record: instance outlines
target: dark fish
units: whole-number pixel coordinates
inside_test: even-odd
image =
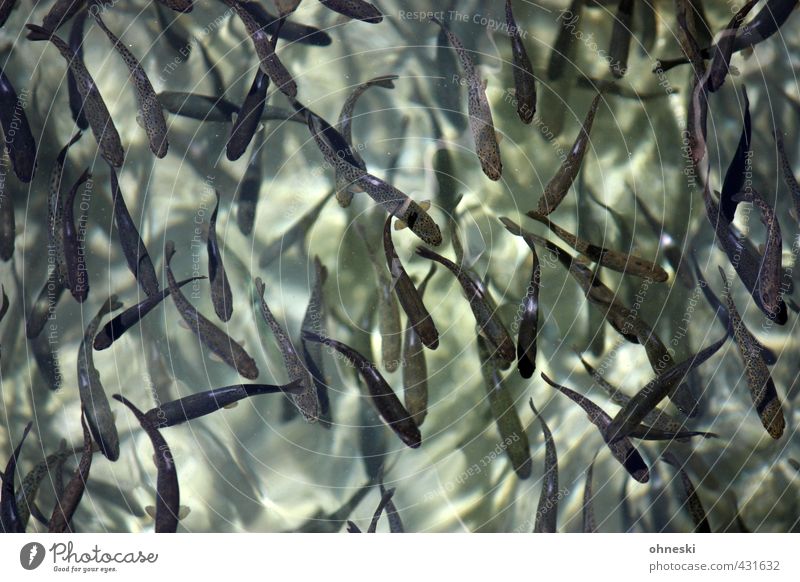
[[[109,166],[111,189],[114,215],[114,219],[121,247],[129,269],[134,275],[139,285],[148,296],[156,296],[159,292],[159,284],[151,258],[130,214],[119,186],[118,178],[113,167]]]
[[[269,78],[262,70],[258,69],[247,95],[237,113],[226,147],[226,157],[233,162],[241,157],[252,140],[260,123],[266,101],[269,84]]]
[[[233,305],[232,292],[225,272],[221,253],[217,242],[216,223],[220,200],[219,192],[215,189],[216,200],[217,200],[215,208],[211,215],[209,223],[207,244],[209,275],[212,302],[217,315],[223,323],[229,321],[232,315]]]
[[[767,0],[765,6],[745,25],[741,28],[740,32],[736,35],[731,53],[736,53],[754,46],[767,39],[777,32],[790,16],[797,5],[799,0]],[[667,71],[677,66],[691,62],[686,56],[674,59],[662,59],[657,61],[656,70]],[[702,59],[711,59],[714,55],[714,46],[709,46],[701,50]]]
[[[391,501],[395,491],[394,487],[391,489],[385,490],[381,489],[381,499],[379,504],[374,513],[369,527],[366,533],[376,533],[377,525],[381,515]]]
[[[663,251],[668,262],[675,272],[678,278],[688,290],[694,288],[694,281],[685,259],[684,259],[680,244],[676,240],[676,238],[667,231],[663,221],[659,221],[647,207],[638,195],[634,191],[634,198],[638,208],[641,212],[651,230],[659,238],[659,249]]]
[[[427,414],[428,398],[428,378],[427,365],[423,344],[409,317],[403,338],[403,363],[402,372],[404,391],[404,400],[406,407],[413,417],[418,426],[422,425]],[[433,263],[428,273],[419,288],[419,297],[421,301],[430,278],[435,273],[436,267]]]
[[[691,156],[691,160],[696,166],[706,156],[708,99],[706,83],[708,78],[705,63],[702,58],[700,48],[690,23],[693,22],[688,4],[684,1],[676,3],[676,16],[678,25],[677,36],[680,44],[693,66],[694,75],[692,76],[690,98],[688,106],[686,130],[687,134],[687,143]]]
[[[1,323],[5,316],[8,311],[10,305],[8,297],[5,291],[4,286],[0,286],[0,288],[2,291],[2,305],[0,305],[0,321]]]
[[[265,284],[260,278],[255,278],[255,290],[259,298],[262,316],[271,329],[281,352],[290,382],[300,382],[303,387],[302,392],[296,395],[292,395],[293,400],[300,411],[308,422],[316,422],[320,415],[320,405],[313,377],[302,359],[297,352],[291,340],[270,310],[264,298]]]
[[[735,197],[744,187],[747,176],[752,174],[751,149],[751,119],[749,105],[749,101],[745,87],[743,85],[742,90],[743,106],[744,112],[742,133],[734,156],[727,169],[720,196],[720,209],[727,222],[733,222],[738,202]]]
[[[513,70],[515,86],[515,97],[518,116],[523,123],[530,124],[536,111],[536,82],[534,72],[513,14],[511,0],[506,0],[505,10],[506,16],[506,23],[511,44],[513,63]]]
[[[678,470],[686,498],[681,506],[686,506],[695,524],[695,533],[711,533],[711,529],[704,508],[688,475],[682,465],[672,453],[668,452],[664,452],[661,457],[665,462],[671,465]]]
[[[797,181],[792,170],[787,154],[784,143],[783,138],[779,132],[775,129],[774,133],[778,155],[778,159],[783,173],[784,181],[789,189],[793,199],[795,215],[796,220],[800,222],[800,186]]]
[[[428,111],[432,116],[440,112],[460,135],[467,128],[468,116],[464,114],[459,91],[454,91],[452,79],[443,75],[435,79],[432,91],[432,96],[437,106],[429,106]],[[457,71],[459,66],[457,56],[450,46],[444,29],[440,29],[437,35],[435,49],[435,65],[437,71]],[[455,0],[451,0],[450,5],[451,10],[455,8]],[[438,135],[434,137],[441,139]]]
[[[613,25],[608,58],[609,58],[609,64],[612,75],[617,78],[622,78],[627,71],[633,20],[635,2],[632,0],[620,0],[618,6]]]
[[[741,319],[732,297],[730,285],[721,266],[720,273],[723,281],[725,297],[734,337],[741,356],[744,361],[748,385],[754,405],[764,427],[773,439],[779,439],[783,434],[785,427],[785,421],[782,406],[768,368],[759,349],[759,345]]]
[[[266,11],[261,2],[250,2],[243,3],[244,8],[250,12],[259,22],[265,32],[272,35],[277,34],[279,38],[284,40],[288,43],[296,43],[317,46],[327,46],[331,44],[332,40],[328,33],[315,27],[293,22],[289,20],[280,19]],[[279,27],[280,21],[284,20],[283,24]]]
[[[17,0],[2,0],[0,3],[0,28],[3,27],[15,6],[16,6]]]
[[[318,256],[314,256],[314,282],[312,287],[308,304],[301,328],[317,332],[321,335],[326,334],[326,314],[323,287],[327,279],[328,272]],[[332,421],[328,389],[323,368],[323,358],[322,349],[319,343],[302,341],[303,351],[303,358],[313,377],[320,406],[320,423],[327,428],[330,428]]]
[[[545,468],[541,492],[537,509],[533,533],[557,533],[557,520],[559,488],[558,483],[558,463],[555,445],[552,435],[543,418],[535,407],[531,398],[529,402],[530,407],[541,424],[545,442]]]
[[[220,0],[234,11],[244,25],[252,41],[260,62],[260,68],[277,86],[287,97],[294,99],[297,94],[297,86],[290,73],[279,59],[275,52],[274,45],[267,36],[263,28],[264,23],[260,23],[256,17],[244,6],[249,3],[238,0]]]
[[[589,399],[565,387],[555,383],[542,372],[542,378],[550,385],[572,400],[586,412],[589,419],[600,431],[613,456],[635,480],[641,483],[647,483],[649,479],[648,467],[639,453],[627,437],[614,441],[606,438],[608,428],[612,421],[611,417]]]
[[[486,176],[495,181],[499,180],[502,174],[502,164],[499,147],[493,121],[490,105],[485,93],[486,86],[475,67],[471,57],[458,37],[453,33],[437,18],[433,16],[432,21],[444,29],[449,42],[458,55],[468,87],[468,107],[470,126],[474,141],[477,154],[483,171]]]
[[[0,490],[0,531],[3,533],[24,533],[24,525],[21,520],[17,503],[14,482],[16,474],[16,469],[22,446],[32,426],[33,422],[29,422],[24,429],[22,437],[7,463],[4,471],[2,475],[2,487]]]
[[[135,88],[139,109],[140,118],[148,136],[150,150],[159,158],[163,158],[168,150],[167,128],[162,108],[151,83],[144,69],[130,50],[106,26],[97,10],[91,10],[92,14],[98,26],[106,35],[127,66]],[[92,7],[96,7],[95,0]]]
[[[408,412],[372,362],[345,344],[329,338],[325,338],[305,329],[302,333],[303,339],[324,344],[342,354],[352,365],[358,369],[368,388],[371,402],[382,418],[405,444],[413,449],[421,446],[421,435],[418,427]]]
[[[103,317],[123,306],[113,294],[104,304],[87,326],[78,352],[77,365],[77,373],[79,393],[83,410],[94,441],[98,444],[103,455],[113,462],[119,459],[119,437],[107,396],[101,382],[99,373],[93,363],[92,342]]]
[[[392,499],[390,497],[385,504],[385,509],[391,533],[406,533],[401,519]],[[379,484],[381,495],[386,496],[387,492],[382,481]]]
[[[175,464],[169,446],[159,431],[145,415],[127,399],[116,393],[113,397],[127,406],[135,416],[152,443],[157,471],[157,485],[155,527],[155,533],[176,533],[178,525],[180,502],[179,484]],[[169,259],[167,257],[167,269],[169,269],[168,263]]]
[[[716,353],[728,339],[727,334],[714,343],[696,354],[665,370],[644,386],[617,414],[605,431],[606,442],[613,443],[631,434],[650,411],[652,411],[668,395],[671,386],[681,379],[693,369],[698,367]]]
[[[714,311],[717,317],[732,337],[733,335],[733,329],[727,307],[721,302],[708,284],[700,269],[695,257],[691,256],[698,283],[706,299]],[[754,345],[758,346],[761,356],[768,365],[775,365],[778,360],[778,356],[770,349],[753,337]]]
[[[343,105],[340,113],[336,129],[342,136],[349,146],[354,158],[359,162],[359,167],[366,170],[366,165],[360,155],[352,146],[352,121],[355,107],[359,99],[370,87],[377,86],[389,89],[395,88],[393,81],[397,79],[398,75],[384,75],[369,80],[357,86],[350,94]],[[354,194],[349,190],[350,183],[342,173],[337,168],[335,180],[337,187],[336,194],[337,200],[342,207],[348,207]]]
[[[245,236],[249,236],[253,230],[262,181],[261,159],[265,142],[263,129],[256,133],[256,142],[253,149],[246,169],[237,191],[237,208],[236,215],[237,225],[241,233]]]
[[[402,308],[415,332],[424,344],[431,350],[435,350],[439,344],[439,334],[434,322],[422,300],[421,294],[416,288],[405,270],[393,244],[391,233],[391,215],[385,222],[383,233],[383,246],[387,263],[391,276],[392,286]]]
[[[78,87],[78,83],[71,67],[68,67],[67,74],[69,105],[71,112],[73,118],[80,130],[88,130],[89,124],[84,111],[84,102]],[[89,11],[82,10],[75,16],[68,40],[69,46],[72,50],[76,58],[83,62],[83,53],[84,25]]]
[[[629,86],[625,86],[614,80],[608,80],[598,79],[582,75],[576,79],[576,86],[579,88],[589,90],[593,92],[600,91],[607,95],[611,95],[626,99],[637,101],[648,101],[662,99],[670,95],[666,91],[661,90],[646,92],[640,92],[633,89]],[[673,94],[679,94],[678,88],[673,88]]]
[[[594,510],[592,503],[594,498],[592,491],[592,486],[594,466],[597,456],[596,452],[586,471],[582,510],[582,515],[583,533],[597,533],[597,527]]]
[[[154,4],[161,34],[176,54],[176,58],[183,59],[188,59],[191,54],[193,44],[190,33],[181,22],[177,15],[174,15],[168,12],[164,4],[160,2]]]
[[[597,110],[603,93],[598,93],[594,98],[577,137],[560,168],[547,184],[541,197],[538,202],[536,211],[545,217],[554,211],[567,195],[579,171],[590,140],[590,135]]]
[[[519,479],[526,479],[530,477],[532,470],[529,441],[515,406],[515,400],[509,389],[504,386],[497,359],[493,355],[491,346],[482,337],[478,335],[477,344],[482,374],[491,412],[501,440],[500,447],[504,449],[515,472]]]
[[[74,202],[78,189],[86,182],[92,178],[88,167],[72,187],[64,203],[63,234],[66,274],[65,285],[70,291],[75,300],[81,303],[86,300],[89,290],[89,279],[86,264],[85,236],[80,238],[79,233],[83,228],[85,232],[86,225],[76,227],[74,216]]]
[[[246,384],[228,386],[196,393],[170,402],[164,403],[148,411],[144,415],[145,420],[155,428],[163,428],[175,426],[210,414],[246,398],[268,394],[301,394],[304,386],[297,382],[284,385]]]
[[[0,187],[0,258],[5,262],[10,261],[14,255],[16,232],[16,226],[14,210],[14,202],[11,193],[6,191],[6,184],[4,181]],[[4,151],[0,156],[0,165],[6,162]]]
[[[75,511],[78,507],[85,491],[86,483],[89,477],[94,452],[91,434],[82,409],[81,416],[81,425],[83,430],[84,446],[79,464],[61,496],[57,501],[48,524],[48,533],[59,533],[72,532],[70,523]]]
[[[269,266],[286,251],[294,245],[301,245],[316,221],[322,209],[331,197],[332,192],[327,194],[314,206],[291,226],[281,235],[269,243],[264,245],[259,263],[260,268],[265,268]]]
[[[373,484],[379,482],[382,478],[390,451],[390,433],[371,401],[358,370],[353,370],[358,377],[357,384],[361,390],[362,394],[359,400],[358,432],[359,450],[367,478]]]
[[[586,0],[571,0],[569,8],[559,14],[557,20],[561,25],[551,52],[547,70],[547,76],[551,81],[555,81],[563,77],[568,67],[574,67],[574,56],[576,45],[575,27],[581,16],[581,10]]]
[[[500,319],[497,307],[486,286],[477,276],[463,269],[451,261],[424,247],[418,246],[416,251],[419,256],[440,263],[450,271],[458,280],[468,301],[477,322],[479,333],[491,344],[495,357],[506,364],[505,368],[516,360],[516,349],[509,333]]]
[[[39,334],[37,337],[30,340],[30,345],[34,360],[48,389],[52,391],[57,391],[61,386],[63,377],[60,368],[57,355],[57,342],[51,342],[50,334]]]
[[[0,126],[3,132],[5,148],[11,163],[14,173],[21,182],[27,183],[31,181],[36,165],[36,145],[24,110],[26,102],[19,98],[10,80],[6,75],[4,69],[0,69]]]
[[[56,0],[44,18],[42,26],[48,30],[54,32],[63,24],[73,17],[79,11],[85,6],[87,0]]]
[[[356,524],[349,520],[347,522],[347,532],[350,533],[363,533],[360,529]]]
[[[81,138],[82,134],[79,130],[60,151],[51,170],[48,197],[48,247],[54,253],[55,263],[54,268],[58,282],[62,285],[66,280],[66,260],[64,254],[63,223],[64,199],[61,193],[63,174],[66,158],[69,148]]]
[[[379,23],[383,20],[383,16],[377,8],[368,2],[361,0],[320,0],[320,3],[333,11],[352,19],[357,19],[369,23]]]
[[[99,146],[102,157],[111,165],[115,167],[121,167],[124,160],[124,153],[119,135],[109,113],[96,84],[83,63],[74,52],[61,38],[41,27],[31,24],[26,24],[29,30],[28,39],[34,41],[48,40],[54,45],[68,64],[75,77],[87,119]]]
[[[351,513],[363,500],[372,489],[373,485],[371,482],[357,489],[344,504],[332,512],[328,513],[322,510],[319,511],[296,530],[299,533],[334,533],[339,531]]]
[[[133,326],[138,324],[144,317],[164,300],[171,292],[170,288],[166,287],[154,295],[147,297],[137,304],[125,310],[105,324],[101,330],[95,334],[93,345],[94,349],[100,351],[109,347]],[[203,276],[196,276],[177,282],[177,287],[181,288],[188,283],[207,278]]]
[[[444,136],[437,121],[435,112],[429,110],[434,129],[434,137],[437,141],[437,148],[433,154],[432,167],[438,187],[437,198],[439,205],[449,218],[454,214],[457,203],[459,184],[455,178],[457,172],[452,152],[449,146],[444,140]]]
[[[758,1],[759,0],[749,0],[741,9],[737,11],[727,26],[722,31],[714,47],[714,55],[708,73],[707,89],[711,92],[716,92],[724,83],[729,71],[730,62],[734,49],[737,33],[743,21]]]
[[[161,104],[169,113],[203,121],[220,122],[230,122],[239,109],[235,104],[220,97],[209,96],[191,93],[164,91],[157,95]],[[294,114],[287,110],[288,115]]]
[[[536,367],[537,344],[536,340],[538,335],[539,295],[541,271],[538,256],[534,246],[530,245],[530,249],[532,253],[533,265],[530,281],[522,301],[522,310],[517,323],[519,329],[517,343],[517,365],[520,375],[527,379],[532,377]]]
[[[165,244],[165,255],[166,271],[169,289],[175,306],[188,326],[209,349],[245,378],[252,380],[256,379],[259,373],[256,363],[245,349],[197,311],[195,307],[191,305],[179,289],[170,265],[171,260],[175,252],[174,242],[170,240]]]
[[[623,253],[595,245],[576,236],[557,225],[548,218],[534,211],[530,211],[526,214],[531,218],[545,225],[556,235],[577,251],[600,265],[619,272],[653,280],[657,282],[665,282],[668,278],[667,272],[657,265],[645,259],[629,254]]]

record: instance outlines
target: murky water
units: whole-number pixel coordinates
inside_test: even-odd
[[[635,441],[652,472],[649,484],[635,483],[615,460],[582,410],[542,381],[539,372],[591,398],[613,416],[618,409],[582,368],[576,350],[629,395],[654,377],[644,350],[613,331],[558,262],[540,249],[541,293],[536,375],[525,381],[513,367],[502,375],[531,444],[532,476],[516,477],[491,414],[477,349],[474,317],[453,275],[439,266],[424,297],[440,335],[440,347],[426,351],[430,400],[419,449],[408,449],[376,416],[352,366],[323,352],[334,425],[330,430],[304,421],[281,396],[262,396],[180,426],[162,430],[177,464],[182,504],[192,510],[180,523],[184,531],[276,531],[329,528],[311,517],[333,512],[368,482],[363,451],[382,452],[386,482],[407,531],[532,531],[544,473],[543,432],[527,403],[531,397],[552,431],[559,459],[558,530],[580,532],[585,472],[595,453],[594,504],[600,531],[689,531],[693,528],[675,470],[657,459],[667,447],[684,463],[715,531],[739,531],[736,513],[750,531],[798,531],[800,474],[788,461],[798,458],[796,313],[785,326],[768,325],[737,277],[733,279],[734,298],[750,330],[779,356],[771,371],[785,413],[787,428],[778,441],[767,436],[752,405],[740,355],[731,340],[690,379],[703,404],[687,428],[717,432],[720,438],[670,444]],[[517,118],[505,15],[501,2],[454,2],[438,15],[464,41],[485,80],[504,165],[502,180],[493,183],[481,172],[466,118],[467,87],[451,48],[436,49],[437,26],[420,18],[424,3],[376,2],[386,18],[378,25],[349,20],[309,0],[289,19],[315,26],[331,35],[329,47],[279,42],[278,54],[297,80],[300,101],[332,123],[355,86],[378,75],[398,74],[394,89],[372,88],[359,101],[353,121],[353,144],[371,171],[420,202],[428,199],[446,241],[436,251],[455,261],[448,223],[457,222],[467,265],[487,283],[507,327],[515,324],[531,273],[531,251],[498,222],[502,215],[567,248],[543,226],[525,217],[570,149],[595,92],[575,82],[579,77],[610,78],[606,56],[615,8],[613,1],[567,14],[568,2],[514,2],[515,16],[538,79],[538,107],[531,126]],[[216,188],[222,197],[216,229],[234,299],[233,317],[225,324],[215,318],[207,280],[185,286],[186,298],[255,357],[261,383],[285,383],[288,377],[276,343],[254,300],[254,278],[264,279],[268,305],[297,345],[314,277],[314,256],[327,268],[325,332],[372,358],[399,396],[406,362],[387,372],[376,310],[377,274],[355,226],[361,224],[377,261],[385,263],[380,236],[386,214],[363,192],[345,210],[329,199],[315,220],[290,239],[286,230],[331,194],[334,176],[303,123],[267,121],[245,155],[234,163],[224,157],[230,125],[168,115],[169,154],[159,161],[150,153],[125,64],[90,18],[86,23],[85,60],[107,104],[127,150],[119,184],[163,283],[164,242],[176,241],[175,278],[207,275],[206,236]],[[675,275],[633,196],[637,195],[687,256],[693,251],[710,285],[722,296],[717,264],[734,273],[715,240],[682,147],[691,72],[685,65],[660,76],[651,72],[657,58],[679,55],[673,2],[657,2],[657,35],[650,45],[641,9],[635,16],[628,71],[618,88],[652,96],[643,100],[607,93],[599,108],[581,174],[552,219],[556,224],[595,243],[660,263],[671,275],[666,284],[600,270],[601,280],[655,330],[679,362],[724,334],[697,285],[687,288]],[[82,305],[65,292],[38,341],[57,353],[59,372],[44,373],[25,334],[25,320],[48,275],[47,188],[54,157],[76,130],[67,103],[65,61],[51,44],[25,40],[24,22],[40,23],[50,4],[22,2],[0,32],[4,70],[15,85],[39,146],[37,173],[30,185],[20,183],[4,163],[5,193],[13,197],[16,222],[15,253],[0,271],[11,306],[1,326],[4,460],[31,419],[35,424],[19,458],[20,478],[64,439],[76,447],[82,443],[76,365],[83,330],[112,292],[129,306],[143,299],[119,246],[113,219],[108,170],[89,131],[69,151],[62,194],[88,166],[94,176],[75,204],[88,206],[86,241],[90,294]],[[776,156],[772,127],[783,132],[793,167],[798,172],[796,60],[800,43],[795,13],[776,36],[732,59],[736,74],[710,98],[708,136],[712,188],[719,190],[743,125],[741,88],[746,85],[753,122],[752,183],[777,210],[783,237],[783,267],[794,268],[798,228]],[[191,49],[169,46],[150,2],[125,2],[103,11],[103,19],[141,61],[156,90],[221,95],[238,105],[247,92],[259,62],[242,24],[223,3],[204,0],[176,20],[189,34]],[[109,349],[93,355],[107,394],[121,393],[144,410],[185,395],[243,381],[234,370],[208,352],[168,300]],[[85,496],[73,520],[77,531],[149,531],[154,525],[144,508],[156,504],[152,445],[128,410],[112,400],[121,440],[121,457],[115,464],[96,454]],[[260,196],[252,235],[243,235],[236,222],[242,181],[249,161],[261,167]],[[421,241],[408,230],[392,232],[398,256],[418,284],[431,264],[413,252]],[[562,22],[570,20],[575,58],[554,81],[545,72]],[[434,152],[441,147],[452,154],[454,190],[444,191],[434,172]],[[374,486],[348,516],[365,530],[381,495]],[[743,203],[736,223],[759,246],[766,229]],[[704,2],[713,31],[730,21],[734,2]],[[36,503],[48,517],[54,502],[52,476],[42,484]],[[271,87],[269,104],[289,108],[286,98]],[[66,480],[78,460],[67,462]],[[29,531],[44,528],[31,518]],[[434,118],[444,133],[438,141]],[[453,212],[455,194],[464,198]]]

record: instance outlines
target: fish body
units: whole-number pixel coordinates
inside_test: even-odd
[[[0,126],[3,132],[5,148],[11,163],[14,173],[21,182],[27,183],[32,180],[36,165],[36,145],[25,111],[25,101],[19,98],[10,80],[6,75],[4,69],[0,69]]]
[[[14,483],[18,461],[22,446],[31,428],[33,423],[29,422],[24,429],[22,437],[7,463],[2,475],[2,486],[0,489],[0,532],[5,533],[24,533],[24,525],[20,517],[19,510],[17,504]]]
[[[518,27],[514,18],[511,0],[506,0],[505,6],[506,20],[512,51],[512,59],[517,113],[521,121],[526,124],[531,124],[536,110],[536,82],[534,72]]]
[[[212,302],[216,313],[222,322],[226,322],[230,320],[233,310],[233,300],[230,285],[224,267],[220,250],[217,242],[216,223],[220,201],[219,192],[215,190],[216,204],[210,218],[209,224],[207,244],[209,275]]]
[[[382,22],[383,16],[379,10],[373,5],[363,0],[320,0],[320,3],[331,10],[348,17],[348,18],[355,19],[368,23],[374,24]]]
[[[72,477],[66,486],[63,493],[57,501],[48,524],[48,533],[61,533],[72,532],[70,524],[72,518],[82,499],[89,476],[94,452],[91,434],[82,410],[81,420],[84,442],[82,454],[78,465]]]
[[[79,236],[80,226],[76,227],[74,216],[74,203],[77,192],[81,185],[91,179],[88,167],[72,187],[65,201],[63,227],[64,254],[66,267],[65,285],[78,303],[84,302],[88,296],[89,288],[89,279],[86,264],[86,255],[85,242],[81,245],[81,237]]]
[[[237,113],[226,147],[226,155],[228,160],[235,161],[241,157],[252,140],[260,123],[266,101],[269,84],[269,78],[262,70],[258,69],[247,95]]]

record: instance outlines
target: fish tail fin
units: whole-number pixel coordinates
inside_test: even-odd
[[[26,26],[29,30],[27,38],[32,41],[50,40],[52,36],[52,32],[49,31],[43,27],[38,25],[28,23]]]
[[[422,257],[439,262],[443,258],[437,253],[423,246],[418,246],[416,249],[416,254]]]

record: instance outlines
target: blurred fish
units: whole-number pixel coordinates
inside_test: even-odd
[[[530,245],[533,266],[530,281],[521,305],[522,311],[518,316],[518,321],[514,320],[519,327],[517,342],[517,353],[518,371],[523,378],[531,378],[536,369],[537,339],[539,328],[539,295],[541,272],[538,256],[534,245]]]
[[[365,22],[374,24],[382,22],[383,16],[377,8],[368,2],[361,0],[321,0],[319,2],[331,10],[353,19],[357,19]]]
[[[326,314],[323,287],[327,279],[328,273],[318,256],[314,256],[314,279],[305,315],[300,329],[309,329],[322,335],[326,334]],[[325,428],[330,428],[332,423],[332,416],[326,380],[323,368],[323,358],[321,346],[317,343],[302,341],[303,353],[303,359],[313,377],[320,406],[320,422]]]
[[[63,284],[66,279],[66,260],[64,254],[63,223],[64,201],[61,191],[65,163],[69,148],[81,138],[82,132],[78,131],[60,151],[51,170],[48,195],[48,248],[53,250],[55,262],[54,267],[55,276],[59,284]]]
[[[682,505],[686,506],[695,524],[695,533],[711,533],[711,529],[704,508],[688,475],[682,465],[672,453],[668,452],[663,452],[661,458],[666,462],[674,467],[678,470],[686,499]]]
[[[216,203],[209,222],[207,245],[209,276],[212,302],[217,315],[223,323],[229,321],[232,315],[233,307],[233,301],[231,289],[225,271],[220,250],[217,242],[216,223],[220,200],[219,192],[215,189]]]
[[[403,348],[402,357],[403,363],[402,372],[404,391],[404,400],[406,407],[416,422],[418,426],[422,425],[427,414],[428,398],[428,379],[427,364],[423,344],[409,317],[403,338]],[[432,264],[428,273],[421,283],[418,292],[421,301],[428,283],[437,268]]]
[[[15,246],[16,232],[16,226],[14,210],[14,202],[11,193],[5,191],[6,187],[5,182],[0,187],[0,257],[4,262],[8,262],[13,258]],[[0,165],[7,160],[0,158]],[[5,156],[3,152],[0,156]]]
[[[581,10],[586,0],[571,0],[569,8],[561,11],[557,19],[560,25],[550,56],[547,69],[547,76],[551,81],[555,81],[563,77],[569,67],[573,67],[575,62],[574,55],[576,47],[576,39],[575,28],[581,17]]]
[[[626,74],[628,67],[628,61],[632,31],[635,4],[634,0],[620,0],[618,4],[617,11],[614,20],[608,54],[610,70],[613,76],[617,78],[621,78]]]
[[[737,11],[727,26],[722,30],[714,47],[714,55],[708,73],[707,87],[710,92],[716,92],[723,84],[729,72],[730,62],[734,49],[737,33],[743,21],[758,1],[759,0],[749,0],[742,8]]]
[[[86,0],[55,0],[49,11],[44,17],[42,27],[50,31],[55,32],[60,26],[66,22],[82,9],[86,3]]]
[[[84,445],[82,455],[78,465],[72,477],[66,486],[62,495],[57,500],[48,524],[48,533],[73,533],[70,523],[72,518],[82,499],[90,472],[94,452],[90,430],[87,424],[82,409],[81,414],[81,424],[83,431]]]
[[[260,268],[265,268],[269,266],[282,255],[291,248],[296,245],[301,246],[306,237],[312,229],[320,214],[323,208],[330,198],[333,193],[331,192],[327,194],[305,214],[301,217],[281,235],[264,245],[259,262]]]
[[[557,518],[559,494],[558,477],[558,462],[554,439],[542,416],[535,407],[531,398],[529,402],[530,407],[541,424],[545,443],[545,467],[541,492],[537,508],[535,524],[533,533],[557,533]]]
[[[521,121],[526,124],[530,124],[536,111],[536,81],[533,69],[513,14],[511,0],[506,0],[505,6],[506,22],[512,50],[513,66],[513,72],[515,84],[515,94],[517,113]]]
[[[83,303],[88,296],[89,288],[89,278],[86,266],[85,232],[86,226],[83,221],[76,226],[74,216],[74,202],[78,189],[91,178],[88,167],[74,184],[65,200],[63,223],[63,238],[66,272],[65,284],[78,303]]]
[[[296,43],[317,46],[327,46],[331,44],[332,40],[328,33],[315,27],[302,24],[279,18],[264,9],[261,2],[244,2],[243,7],[251,13],[259,22],[264,32],[272,35],[277,34],[279,38],[283,39],[289,43]],[[279,26],[282,20],[283,24]]]
[[[594,509],[592,504],[594,497],[592,490],[592,486],[594,466],[598,453],[596,452],[590,464],[586,470],[584,491],[582,509],[582,528],[583,533],[597,533],[597,527]]]
[[[36,145],[25,111],[26,100],[19,98],[10,80],[6,75],[4,69],[0,69],[0,126],[3,132],[5,149],[10,160],[14,173],[21,182],[27,183],[31,181],[36,167]]]
[[[17,446],[13,451],[11,456],[6,465],[2,477],[2,488],[0,488],[0,531],[3,533],[24,533],[24,525],[21,519],[17,503],[14,482],[17,470],[16,470],[22,446],[34,422],[29,422],[24,429],[23,434]]]
[[[261,119],[267,97],[267,93],[270,79],[261,69],[257,69],[256,74],[247,95],[237,113],[226,147],[226,156],[228,160],[235,161],[243,155],[255,134]]]

